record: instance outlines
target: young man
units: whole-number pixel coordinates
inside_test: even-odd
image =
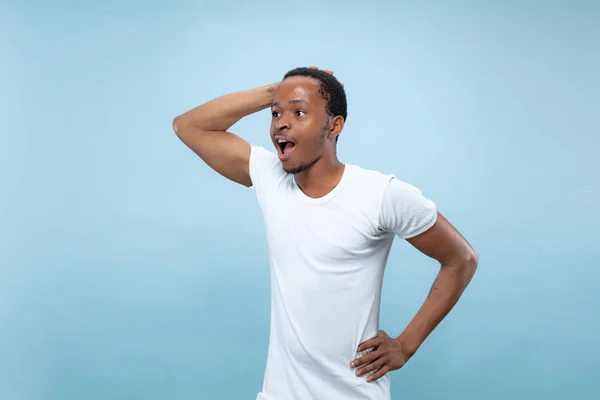
[[[287,73],[281,82],[219,97],[174,118],[173,127],[179,138],[213,169],[225,177],[254,190],[263,213],[270,256],[271,286],[271,327],[267,364],[262,391],[258,395],[258,400],[311,399],[390,399],[389,372],[401,368],[456,303],[473,276],[478,262],[476,253],[458,231],[438,212],[434,203],[423,196],[419,189],[392,176],[341,162],[336,155],[336,144],[347,117],[346,96],[342,85],[330,72],[311,67],[295,69]],[[381,287],[386,262],[395,236],[403,238],[424,254],[440,262],[441,267],[427,298],[411,322],[398,337],[392,338],[378,328]],[[252,145],[227,130],[243,117],[269,107],[272,114],[270,135],[275,151]]]

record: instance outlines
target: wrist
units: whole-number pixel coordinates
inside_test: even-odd
[[[276,82],[266,85],[262,86],[256,89],[260,95],[261,100],[260,101],[261,104],[259,108],[260,110],[270,108],[272,105],[273,100],[273,96],[278,88],[281,82]]]
[[[400,345],[404,352],[410,357],[416,353],[421,344],[421,341],[404,333],[403,333],[395,339]]]

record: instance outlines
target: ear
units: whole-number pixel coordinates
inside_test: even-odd
[[[334,139],[342,132],[344,125],[344,120],[342,116],[337,116],[333,118],[332,119],[329,125],[329,127],[328,138],[333,139]]]

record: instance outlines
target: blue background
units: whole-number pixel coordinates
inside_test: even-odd
[[[272,83],[296,66],[316,65],[332,69],[347,87],[349,120],[338,144],[341,160],[393,174],[421,188],[472,243],[480,257],[479,271],[460,303],[403,369],[392,373],[393,399],[591,399],[600,397],[600,318],[598,226],[600,102],[600,6],[592,1],[530,2],[263,2],[226,1],[209,5],[208,1],[86,2],[3,1],[0,10],[0,400],[143,399],[252,399],[261,387],[268,341],[269,281],[266,244],[260,212],[252,192],[215,174],[178,140],[170,128],[173,116],[222,94]],[[437,271],[437,265],[397,239],[387,266],[380,327],[397,336],[419,308]],[[232,130],[255,144],[269,146],[267,111],[243,119]]]

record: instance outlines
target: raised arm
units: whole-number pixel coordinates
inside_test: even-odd
[[[242,118],[271,106],[273,93],[280,83],[275,83],[254,89],[238,92],[219,97],[177,116],[173,121],[173,129],[181,141],[199,156],[209,166],[224,177],[248,187],[252,186],[249,172],[250,144],[238,136],[227,130]]]

